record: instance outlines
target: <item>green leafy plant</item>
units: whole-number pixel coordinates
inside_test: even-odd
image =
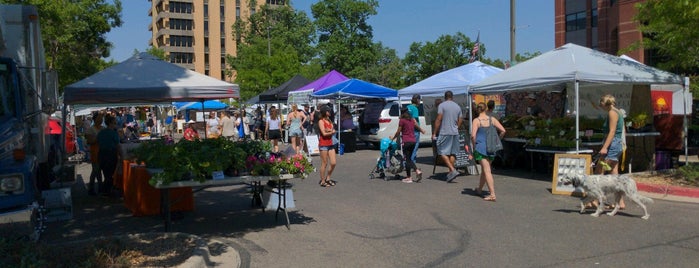
[[[647,124],[648,114],[644,112],[642,112],[633,116],[629,119],[632,123],[632,127],[635,128],[640,128],[646,125]]]

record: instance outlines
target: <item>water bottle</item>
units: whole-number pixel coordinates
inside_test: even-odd
[[[339,155],[344,155],[344,143],[340,143],[339,146]]]

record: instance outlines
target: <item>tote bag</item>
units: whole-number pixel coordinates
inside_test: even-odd
[[[490,118],[489,116],[489,121],[490,125],[487,130],[486,145],[486,150],[488,154],[494,154],[503,149],[503,146],[499,136],[497,130],[492,124],[491,116]]]

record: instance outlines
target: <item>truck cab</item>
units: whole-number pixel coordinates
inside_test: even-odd
[[[54,165],[60,162],[49,155],[48,119],[55,110],[57,93],[57,81],[55,73],[46,69],[44,53],[39,24],[39,15],[36,7],[24,5],[0,5],[0,224],[27,229],[29,237],[37,238],[42,227],[38,216],[41,186],[39,182],[48,177]]]

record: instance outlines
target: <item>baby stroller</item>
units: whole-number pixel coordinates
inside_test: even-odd
[[[377,158],[377,162],[374,168],[369,175],[369,178],[372,179],[377,178],[375,174],[379,174],[379,178],[386,180],[388,180],[388,177],[386,177],[385,172],[389,172],[395,175],[395,180],[400,178],[399,172],[400,174],[404,169],[404,158],[398,147],[398,143],[388,138],[383,138],[380,142],[380,149],[381,155]]]

